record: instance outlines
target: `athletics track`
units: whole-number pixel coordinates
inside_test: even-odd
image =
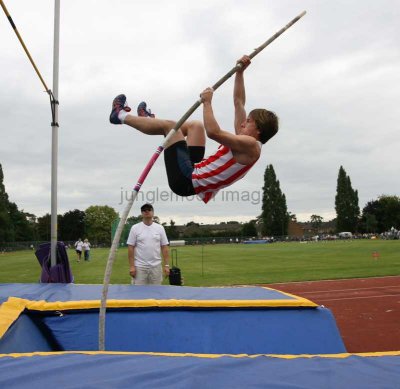
[[[317,281],[286,283],[279,283],[264,285],[272,288],[297,295],[329,308],[334,315],[348,353],[390,351],[400,350],[400,276],[383,277],[337,280]]]

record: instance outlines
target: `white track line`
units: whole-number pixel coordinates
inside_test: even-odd
[[[357,288],[345,289],[327,290],[307,291],[301,291],[296,293],[300,293],[303,294],[318,293],[323,293],[336,292],[355,291],[378,289],[389,288],[399,288],[400,291],[400,286],[398,285],[394,285],[392,286],[380,286],[365,288]],[[297,292],[292,292],[295,293]]]
[[[368,298],[369,299],[374,298],[393,297],[400,297],[400,294],[396,294],[394,295],[388,295],[370,296],[362,296],[352,297],[348,297],[333,299],[321,299],[321,302],[325,303],[331,301],[336,301],[349,300],[360,299],[364,299]]]
[[[287,282],[275,283],[265,284],[268,285],[280,285],[299,284],[303,283],[305,284],[323,282],[341,282],[354,281],[371,280],[389,278],[399,278],[400,280],[400,275],[395,275],[391,276],[371,277],[364,278],[360,278],[342,279],[337,279],[319,280],[299,281]]]

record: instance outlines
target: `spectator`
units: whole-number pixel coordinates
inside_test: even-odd
[[[141,207],[142,221],[132,227],[127,241],[128,247],[129,271],[131,278],[131,283],[137,285],[161,285],[164,273],[165,277],[169,275],[169,253],[168,240],[163,226],[153,221],[154,211],[152,204],[145,204]]]
[[[74,246],[75,246],[75,250],[77,254],[77,262],[80,262],[81,258],[82,250],[82,248],[83,243],[80,237],[75,243]]]
[[[82,243],[82,248],[84,252],[84,260],[86,261],[90,261],[90,249],[91,245],[87,238],[86,240],[85,238],[83,245]]]

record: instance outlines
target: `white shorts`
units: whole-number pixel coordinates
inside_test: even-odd
[[[153,267],[136,267],[136,273],[135,278],[131,277],[131,285],[162,285],[163,274],[161,265]]]

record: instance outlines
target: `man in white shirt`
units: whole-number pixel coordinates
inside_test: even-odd
[[[169,244],[164,227],[157,223],[153,222],[154,210],[152,204],[145,204],[141,207],[142,221],[132,227],[127,241],[128,247],[128,256],[130,269],[131,283],[137,285],[161,285],[163,276],[169,276]]]

